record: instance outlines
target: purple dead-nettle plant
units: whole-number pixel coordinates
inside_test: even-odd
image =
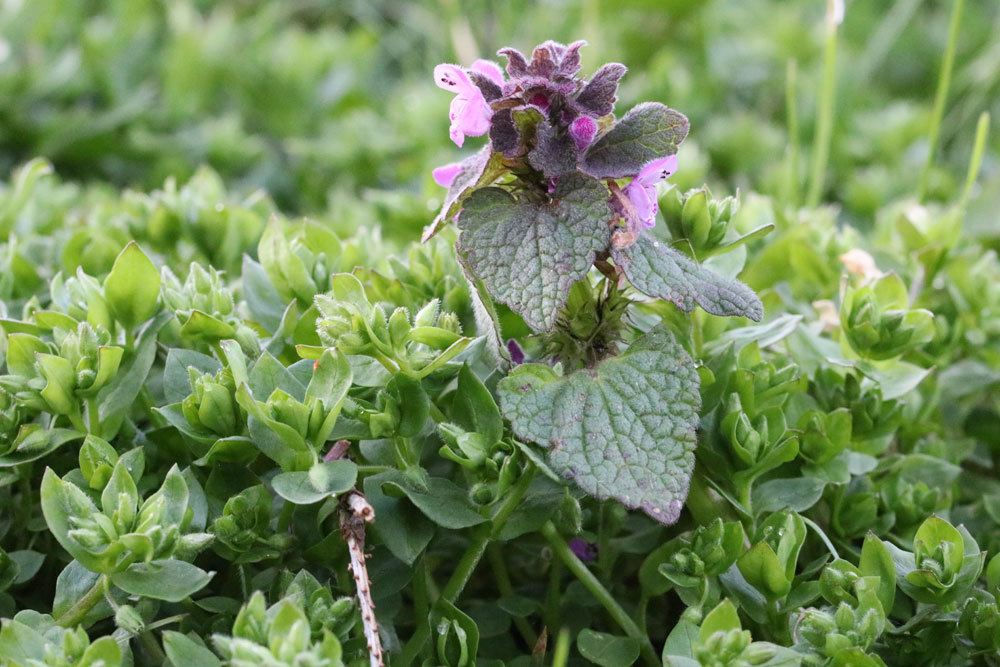
[[[677,520],[694,466],[695,433],[700,407],[698,376],[692,359],[664,324],[643,330],[628,317],[631,302],[661,299],[689,312],[696,304],[712,314],[762,319],[761,300],[741,282],[715,274],[652,233],[657,213],[657,185],[678,169],[677,150],[689,132],[686,116],[658,102],[643,102],[616,119],[617,87],[627,68],[615,62],[601,66],[588,80],[580,77],[582,40],[567,46],[549,41],[535,48],[530,59],[511,47],[498,51],[506,60],[505,73],[494,63],[480,60],[468,68],[445,64],[435,68],[436,85],[454,94],[450,109],[450,138],[461,147],[467,137],[488,136],[488,142],[474,155],[434,170],[435,181],[448,188],[440,214],[424,233],[425,240],[454,220],[458,227],[457,254],[481,306],[479,323],[513,371],[499,384],[500,404],[517,437],[548,447],[550,467],[597,498],[614,498],[667,524]],[[543,363],[512,364],[497,318],[497,302],[520,316],[538,335]]]

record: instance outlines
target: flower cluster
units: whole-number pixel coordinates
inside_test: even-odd
[[[434,71],[436,85],[455,94],[450,107],[450,137],[460,148],[467,137],[489,136],[491,153],[502,156],[504,163],[523,180],[539,179],[551,194],[559,178],[578,169],[597,177],[609,176],[587,168],[584,157],[588,148],[612,126],[618,85],[627,70],[619,63],[604,64],[588,81],[579,78],[581,40],[566,46],[549,40],[534,49],[530,59],[514,48],[503,48],[497,53],[507,59],[505,72],[494,62],[478,59],[468,69],[452,64],[439,64]],[[677,171],[675,145],[672,152],[649,159],[630,173],[612,176],[630,178],[621,190],[613,186],[612,210],[624,220],[633,238],[641,228],[653,228],[658,207],[656,185]],[[459,161],[433,170],[433,177],[438,184],[451,189],[467,164]]]

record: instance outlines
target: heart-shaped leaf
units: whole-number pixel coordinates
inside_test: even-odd
[[[578,173],[563,176],[547,204],[518,200],[505,190],[494,187],[477,190],[467,200],[458,222],[461,233],[458,250],[463,261],[484,284],[493,298],[509,306],[535,330],[548,330],[552,328],[572,284],[584,277],[592,265],[597,252],[606,248],[610,240],[608,190],[599,181]]]
[[[549,457],[554,469],[597,498],[614,498],[631,508],[640,508],[661,523],[670,524],[678,519],[694,465],[695,432],[700,411],[699,380],[693,361],[665,328],[654,329],[638,340],[623,354],[561,378],[545,365],[522,364],[498,385],[501,407],[517,435],[549,447]]]

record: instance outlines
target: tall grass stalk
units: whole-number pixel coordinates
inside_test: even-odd
[[[964,4],[964,0],[955,0],[953,6],[950,20],[948,37],[937,85],[928,137],[928,146],[927,157],[918,186],[917,199],[921,202],[925,201],[930,174],[936,156],[942,120],[950,86],[958,35]]]
[[[806,203],[810,207],[818,205],[823,193],[832,137],[836,80],[837,39],[839,24],[842,17],[842,3],[838,0],[828,0],[826,19],[826,32],[823,63],[823,74],[817,111],[817,118],[812,157],[809,186]]]
[[[978,119],[972,153],[963,190],[958,204],[964,208],[967,203],[978,176],[982,163],[990,127],[990,114],[984,111]]]
[[[799,202],[800,178],[800,148],[799,125],[797,102],[797,62],[793,59],[789,59],[786,66],[786,83],[785,87],[786,115],[788,138],[788,178],[786,195],[789,204],[793,207],[797,207]]]

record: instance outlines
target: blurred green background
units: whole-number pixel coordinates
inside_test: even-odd
[[[794,66],[801,182],[805,182],[822,68],[825,4],[822,0],[683,0],[400,2],[386,0],[205,2],[9,0],[0,3],[0,169],[4,173],[34,156],[48,157],[63,180],[155,189],[171,176],[184,183],[203,164],[217,171],[231,191],[245,193],[264,187],[286,213],[326,213],[352,227],[378,217],[388,238],[411,239],[428,220],[441,193],[429,179],[430,168],[461,156],[446,136],[449,96],[432,85],[431,70],[438,62],[468,62],[510,44],[525,51],[545,39],[585,39],[584,72],[612,59],[631,67],[619,95],[625,107],[644,99],[661,100],[689,115],[693,130],[681,153],[681,169],[674,181],[685,187],[709,183],[720,195],[746,188],[787,199],[790,134],[786,88],[789,68]],[[836,110],[824,200],[840,203],[845,218],[864,229],[883,203],[912,192],[926,157],[928,124],[953,2],[942,0],[849,0],[839,35]],[[1000,118],[1000,1],[967,0],[962,18],[953,80],[942,127],[940,156],[929,180],[929,199],[949,199],[961,188],[978,115],[985,110]],[[971,210],[968,229],[995,236],[995,212],[1000,204],[1000,133],[994,132],[984,165],[981,196]]]

